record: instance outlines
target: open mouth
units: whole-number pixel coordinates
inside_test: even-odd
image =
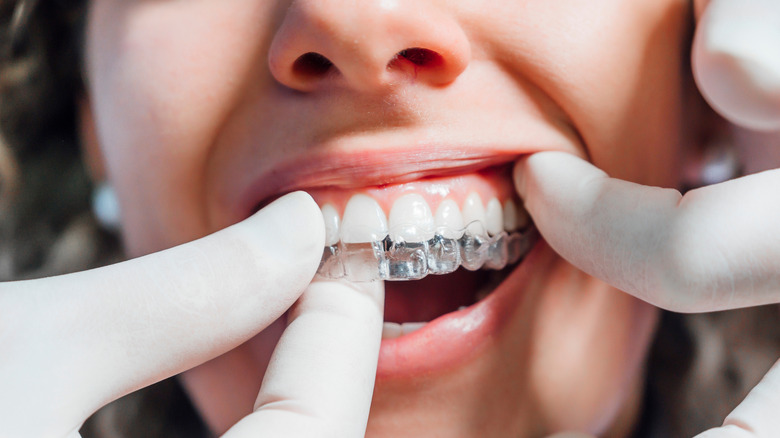
[[[466,310],[490,295],[530,250],[538,234],[515,192],[511,181],[511,165],[507,164],[460,175],[424,178],[413,182],[385,186],[349,189],[317,189],[310,192],[320,206],[326,223],[326,245],[318,274],[320,278],[344,278],[354,281],[385,280],[385,321],[383,329],[383,341],[402,340],[412,334],[419,332],[438,318]]]

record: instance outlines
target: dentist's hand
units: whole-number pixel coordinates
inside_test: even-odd
[[[541,152],[522,160],[515,169],[516,187],[537,227],[552,248],[580,269],[656,306],[679,312],[705,312],[780,302],[780,170],[772,170],[689,191],[683,196],[676,190],[645,186],[615,179],[584,160],[563,152]]]
[[[324,226],[319,208],[307,194],[297,193],[281,198],[247,220],[199,240],[158,253],[99,269],[51,278],[0,284],[0,435],[12,437],[77,437],[81,424],[93,412],[118,397],[195,366],[241,344],[273,322],[292,306],[288,325],[274,353],[252,414],[248,415],[225,434],[229,437],[256,436],[364,436],[381,338],[383,289],[381,282],[359,285],[342,282],[310,282],[317,268],[324,241]]]

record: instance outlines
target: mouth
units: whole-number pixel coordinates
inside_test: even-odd
[[[512,163],[508,162],[452,175],[430,175],[408,182],[356,188],[324,187],[307,189],[321,207],[326,226],[326,244],[318,274],[321,279],[345,278],[354,281],[385,280],[385,318],[377,378],[397,378],[431,372],[464,363],[499,331],[503,317],[521,293],[523,288],[513,288],[499,297],[493,295],[531,251],[538,238],[534,225],[514,190],[511,177]]]

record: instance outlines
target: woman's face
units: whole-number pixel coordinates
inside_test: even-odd
[[[307,190],[321,203],[330,202],[341,216],[353,194],[369,194],[387,216],[400,196],[420,193],[433,213],[448,198],[462,209],[471,192],[501,203],[512,197],[507,169],[518,156],[544,150],[563,150],[586,157],[615,177],[667,187],[676,184],[683,143],[688,141],[683,105],[689,88],[685,55],[691,20],[688,0],[495,0],[230,0],[93,0],[87,39],[88,113],[93,117],[98,148],[91,151],[119,195],[123,216],[123,238],[132,257],[188,242],[242,220],[274,196],[298,189]],[[614,435],[627,434],[637,413],[644,358],[656,317],[652,308],[573,268],[540,241],[493,293],[471,306],[486,280],[485,271],[463,272],[408,282],[386,282],[386,320],[399,323],[433,321],[415,333],[383,341],[368,433],[372,436],[537,436],[567,428]],[[184,375],[184,383],[208,424],[219,433],[250,412],[270,354],[284,323],[279,322],[244,345]]]

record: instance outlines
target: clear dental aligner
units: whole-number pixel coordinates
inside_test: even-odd
[[[431,239],[420,242],[407,242],[402,239],[393,240],[390,233],[382,238],[368,243],[347,243],[339,242],[325,247],[318,272],[319,277],[335,279],[347,278],[353,281],[392,280],[414,280],[421,279],[430,274],[438,275],[452,273],[461,266],[469,270],[476,270],[482,268],[498,270],[515,263],[526,254],[538,236],[536,229],[531,225],[524,230],[508,232],[503,231],[491,236],[480,222],[476,221],[461,230],[437,229]],[[459,238],[445,237],[460,234]]]
[[[410,193],[396,199],[387,217],[376,200],[362,193],[351,197],[344,210],[342,219],[332,204],[326,204],[321,207],[326,227],[326,243],[318,272],[319,277],[336,279],[347,278],[353,281],[392,280],[417,280],[431,274],[448,274],[462,267],[469,270],[486,269],[498,270],[515,263],[528,252],[537,234],[525,209],[510,198],[501,204],[495,196],[485,204],[476,191],[465,198],[461,207],[451,198],[440,202],[434,215],[425,199],[418,194]]]

